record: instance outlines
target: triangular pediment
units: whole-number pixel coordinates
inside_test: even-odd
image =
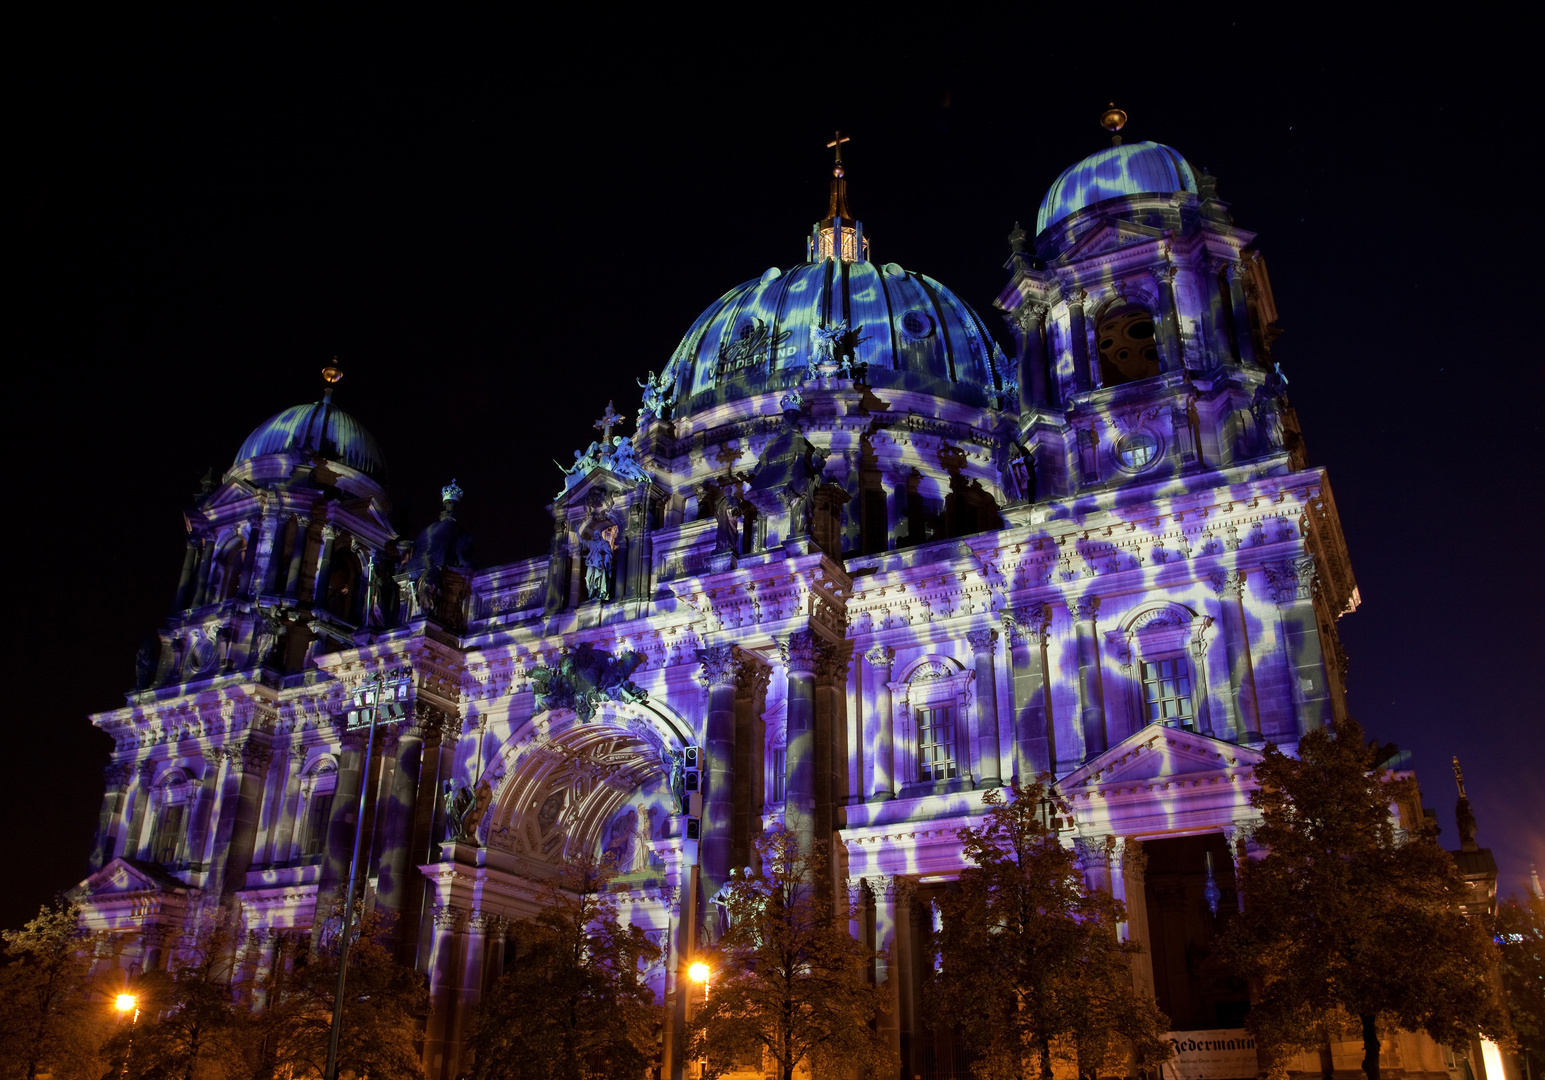
[[[1125,248],[1138,243],[1160,239],[1163,235],[1160,230],[1126,221],[1110,222],[1091,230],[1079,239],[1062,257],[1062,261],[1069,262]]]
[[[1148,725],[1058,781],[1059,790],[1070,793],[1076,789],[1237,771],[1251,769],[1264,758],[1261,752],[1202,734],[1159,725]]]
[[[85,901],[98,901],[136,894],[197,891],[158,867],[118,857],[114,859],[89,876],[72,890],[76,897]]]

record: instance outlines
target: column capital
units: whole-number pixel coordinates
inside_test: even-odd
[[[1173,284],[1178,270],[1173,264],[1165,263],[1151,269],[1150,271],[1156,282],[1162,286]]]
[[[782,661],[791,674],[814,674],[818,663],[817,650],[817,642],[814,634],[809,631],[799,631],[790,634],[778,643]]]
[[[998,633],[995,629],[987,628],[967,632],[967,640],[974,652],[978,654],[989,653],[993,650]]]
[[[130,762],[111,763],[104,767],[102,771],[106,790],[110,792],[123,790],[127,787],[134,772],[134,765]]]
[[[232,770],[243,773],[261,771],[267,767],[272,757],[272,748],[257,740],[249,738],[239,743],[227,745],[223,751],[230,762]]]
[[[1041,642],[1045,638],[1051,617],[1050,606],[1044,603],[1036,603],[1030,605],[1008,609],[1002,612],[1001,619],[1012,640]]]
[[[1066,601],[1070,614],[1075,622],[1086,621],[1092,622],[1097,619],[1100,607],[1100,598],[1092,594],[1079,597],[1069,597]]]
[[[1245,571],[1239,570],[1229,570],[1225,572],[1218,572],[1211,575],[1209,580],[1213,589],[1221,599],[1240,599],[1244,594],[1247,575]]]
[[[698,677],[706,689],[716,686],[735,686],[738,680],[739,668],[739,648],[731,645],[708,648],[700,648],[696,650],[697,659],[702,666],[702,670]]]
[[[1071,307],[1081,307],[1089,294],[1079,286],[1070,283],[1063,286],[1061,290],[1062,299]]]
[[[816,646],[817,665],[816,670],[817,682],[822,685],[840,685],[846,681],[851,659],[849,651],[846,647],[819,639]]]
[[[1029,332],[1039,328],[1043,321],[1049,309],[1046,303],[1034,301],[1025,301],[1013,310],[1011,317],[1014,323],[1019,326],[1022,331]]]
[[[439,929],[451,931],[458,931],[465,928],[470,914],[466,908],[452,904],[445,904],[433,906],[433,919],[435,926]]]
[[[888,673],[894,664],[895,649],[884,646],[874,646],[864,654],[864,659],[877,670]]]
[[[341,529],[329,522],[322,525],[320,532],[323,540],[326,541],[333,540],[340,534]]]
[[[152,778],[156,769],[157,763],[156,759],[146,758],[137,763],[135,769],[142,783],[148,784]]]

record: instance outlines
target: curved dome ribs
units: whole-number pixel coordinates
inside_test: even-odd
[[[1109,198],[1140,194],[1167,194],[1183,190],[1195,194],[1198,190],[1196,176],[1188,162],[1172,147],[1148,141],[1109,147],[1087,157],[1064,170],[1049,188],[1038,210],[1036,232],[1040,234],[1078,211]]]
[[[994,342],[979,316],[962,300],[933,278],[889,264],[830,259],[769,272],[728,292],[705,311],[684,336],[670,363],[676,367],[677,418],[730,402],[782,391],[813,375],[819,364],[842,359],[864,369],[873,388],[911,390],[981,408],[1001,389]],[[827,340],[833,341],[834,356],[823,355]]]
[[[295,406],[274,415],[253,431],[243,443],[233,463],[233,467],[262,456],[277,454],[319,454],[380,481],[385,481],[385,463],[375,439],[356,419],[326,400]]]

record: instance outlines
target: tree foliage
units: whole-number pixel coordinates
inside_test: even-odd
[[[1245,909],[1223,935],[1222,949],[1235,968],[1254,981],[1256,993],[1245,1022],[1280,1073],[1285,1053],[1321,1046],[1327,1030],[1353,1020],[1365,1039],[1364,1070],[1370,1080],[1378,1080],[1379,1029],[1424,1029],[1441,1044],[1464,1045],[1477,1030],[1503,1042],[1505,1025],[1488,973],[1494,957],[1486,928],[1461,914],[1466,882],[1423,819],[1418,832],[1402,833],[1391,816],[1392,805],[1417,803],[1414,780],[1392,778],[1374,767],[1376,748],[1364,745],[1362,729],[1352,720],[1305,734],[1295,759],[1269,745],[1255,775],[1260,784],[1251,801],[1263,816],[1253,838],[1269,852],[1260,860],[1245,860],[1240,877]]]
[[[896,1064],[876,1023],[884,1007],[883,992],[867,980],[877,953],[850,935],[848,903],[834,904],[824,873],[824,845],[816,844],[812,853],[802,853],[795,833],[779,827],[755,842],[763,870],[733,877],[726,888],[724,906],[729,922],[716,945],[697,956],[711,967],[707,1001],[697,1011],[688,1029],[688,1054],[705,1060],[709,1078],[749,1066],[760,1073],[763,1061],[770,1058],[782,1080],[791,1080],[797,1068],[814,1066],[820,1075],[881,1075],[894,1072]]]
[[[1130,1072],[1162,1063],[1171,1053],[1164,1039],[1169,1022],[1153,1001],[1135,989],[1129,960],[1142,946],[1118,939],[1117,924],[1126,917],[1122,904],[1107,893],[1087,886],[1076,856],[1042,820],[1042,799],[1066,817],[1067,806],[1040,781],[1024,786],[1012,783],[1007,798],[994,790],[983,797],[988,809],[981,826],[959,830],[969,867],[961,873],[957,888],[940,898],[941,928],[935,937],[939,969],[927,992],[939,1022],[954,1024],[979,1058],[973,1070],[982,1078],[1052,1077],[1054,1064],[1075,1065],[1080,1076]]]
[[[657,1055],[656,1033],[664,1014],[643,978],[644,969],[661,954],[640,928],[622,925],[608,890],[615,868],[586,857],[568,862],[557,877],[544,886],[541,910],[534,919],[515,923],[510,930],[516,956],[478,1009],[469,1035],[472,1080],[598,1080],[615,1077],[633,1080],[645,1074]]]
[[[1532,1062],[1545,1062],[1545,899],[1530,895],[1522,902],[1512,897],[1498,909],[1496,938],[1500,960],[1500,972],[1511,1026],[1522,1053],[1529,1055]]]
[[[105,1033],[108,1017],[102,1002],[92,998],[90,939],[82,926],[78,905],[62,900],[51,907],[46,906],[20,930],[3,932],[5,951],[11,960],[0,972],[0,1077],[34,1079],[41,1070],[60,1080],[97,1076],[95,1052]]]
[[[238,935],[220,912],[202,914],[189,936],[174,953],[169,969],[149,971],[134,981],[129,990],[137,997],[138,1019],[126,1018],[101,1050],[105,1063],[124,1066],[124,1075],[135,1080],[220,1080],[243,1073],[252,1020],[250,1013],[233,999],[232,977],[235,969]]]
[[[429,991],[423,974],[397,961],[390,946],[391,914],[373,910],[356,919],[356,936],[351,939],[338,1058],[340,1076],[370,1077],[374,1080],[420,1080],[424,1074],[415,1044],[429,1011]],[[272,1076],[274,1067],[287,1068],[294,1078],[321,1077],[325,1069],[339,965],[337,942],[312,951],[307,938],[281,938],[272,967],[255,989],[262,993],[265,1005],[257,1017],[250,1052],[260,1076]]]

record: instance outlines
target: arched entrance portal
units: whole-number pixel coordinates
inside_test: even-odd
[[[673,809],[662,751],[683,749],[689,728],[681,719],[649,704],[610,706],[586,723],[568,709],[534,715],[506,745],[494,768],[503,774],[496,781],[492,807],[483,824],[487,846],[535,863],[552,865],[587,852],[612,858],[624,880],[649,881],[664,870],[648,843],[672,835]]]

